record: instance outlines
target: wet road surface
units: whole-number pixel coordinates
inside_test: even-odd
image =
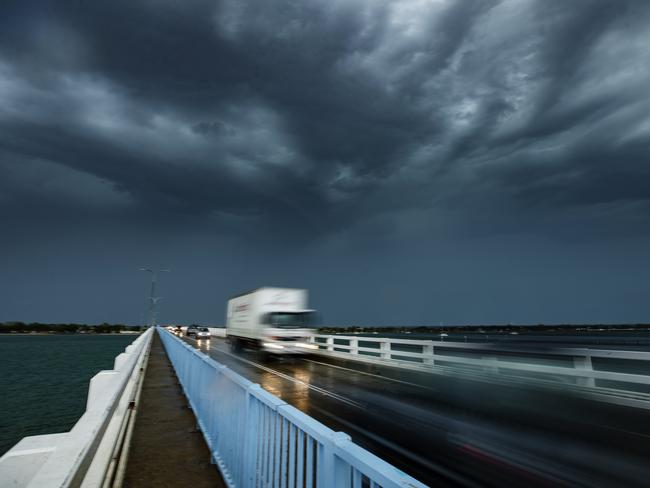
[[[261,361],[255,351],[232,352],[223,340],[213,338],[209,343],[184,338],[188,343],[331,428],[348,433],[355,442],[423,482],[437,486],[639,486],[647,486],[650,470],[644,462],[650,445],[650,415],[644,410],[595,402],[559,392],[545,391],[522,385],[504,385],[434,374],[414,372],[316,356]]]

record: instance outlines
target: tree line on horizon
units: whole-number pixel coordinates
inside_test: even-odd
[[[582,329],[597,329],[610,330],[633,329],[650,329],[650,323],[636,323],[634,324],[546,324],[524,325],[504,324],[506,325],[457,325],[441,326],[401,326],[397,327],[385,326],[373,326],[375,327],[361,326],[323,327],[318,330],[324,333],[331,332],[380,332],[401,333],[405,332],[418,333],[439,333],[472,332],[476,333],[487,332],[491,333],[500,332],[525,332],[529,331],[538,332],[542,331],[549,332],[575,331]]]
[[[5,322],[0,324],[0,334],[5,333],[42,333],[46,332],[51,333],[119,333],[122,331],[133,331],[140,330],[142,326],[130,326],[122,324],[112,324],[104,323],[95,325],[89,324],[61,323],[52,324],[48,323],[43,323]]]
[[[511,324],[499,325],[470,325],[426,326],[342,326],[319,327],[318,331],[322,333],[360,332],[417,333],[464,333],[471,332],[478,333],[485,332],[489,333],[508,332],[552,332],[573,331],[584,329],[620,330],[625,329],[650,329],[650,323],[637,323],[633,324],[552,324],[518,325]],[[122,324],[110,324],[105,322],[100,324],[54,323],[40,323],[36,322],[28,323],[13,321],[0,323],[0,334],[13,333],[118,333],[122,331],[134,331],[141,330],[146,326],[134,326]]]

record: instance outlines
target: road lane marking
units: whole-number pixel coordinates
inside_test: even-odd
[[[212,349],[258,368],[289,381],[306,387],[309,389],[321,394],[335,399],[341,402],[354,407],[362,409],[366,409],[366,405],[360,403],[325,389],[297,379],[289,375],[241,357],[213,346]]]
[[[405,381],[383,376],[361,371],[355,370],[353,369],[313,360],[309,359],[302,359],[305,361],[334,368],[353,372],[359,374],[377,378],[384,380],[398,383],[416,387],[432,391],[437,391],[437,390],[421,385]]]
[[[407,385],[412,386],[431,391],[435,392],[436,390],[432,388],[425,386],[405,381],[383,376],[361,371],[353,369],[322,362],[310,359],[300,358],[300,360],[317,364],[333,368],[356,373],[362,375],[373,377],[384,380]],[[215,347],[217,345],[215,343],[212,348],[217,350],[226,354],[230,354],[222,349]]]

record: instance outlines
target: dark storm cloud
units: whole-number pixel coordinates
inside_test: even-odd
[[[46,164],[95,177],[118,212],[159,205],[162,211],[257,216],[282,226],[317,221],[310,232],[327,233],[391,210],[452,206],[456,212],[491,209],[494,194],[511,199],[511,212],[525,214],[528,201],[545,201],[551,206],[586,206],[616,200],[647,201],[648,94],[648,8],[644,2],[496,2],[475,1],[453,2],[246,2],[226,0],[216,2],[5,3],[0,34],[0,138],[3,172],[18,164]],[[29,187],[29,170],[19,185],[14,174],[12,201],[21,201],[16,189]],[[461,208],[457,195],[473,193]]]

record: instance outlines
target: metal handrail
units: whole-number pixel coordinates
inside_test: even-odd
[[[165,330],[158,328],[160,336],[213,457],[229,487],[290,487],[313,488],[379,486],[386,488],[414,488],[426,486],[374,455],[353,443],[347,434],[333,431],[297,409],[177,338]]]
[[[463,342],[386,338],[359,336],[336,335],[322,334],[312,334],[311,338],[318,338],[367,342],[398,344],[421,346],[432,346],[452,349],[473,350],[485,350],[507,352],[514,352],[531,353],[530,349],[506,347],[499,343],[493,344]],[[556,348],[543,351],[544,355],[568,356],[583,355],[588,352],[592,357],[603,357],[612,358],[645,360],[650,361],[650,352],[644,351],[618,350],[609,350],[585,348]],[[335,347],[344,347],[344,344],[335,344]],[[324,346],[325,343],[318,343]]]
[[[559,348],[544,350],[535,350],[506,347],[500,344],[484,344],[355,336],[315,334],[310,337],[310,343],[318,347],[308,352],[322,355],[383,365],[429,372],[443,371],[448,374],[450,369],[467,374],[470,369],[491,373],[493,380],[497,375],[511,379],[519,376],[520,380],[549,382],[557,381],[583,389],[607,390],[607,399],[616,396],[611,392],[621,391],[621,396],[632,393],[636,407],[640,403],[650,409],[650,392],[640,391],[638,385],[650,385],[650,352],[638,351],[591,349],[583,348]],[[621,363],[635,368],[644,364],[648,367],[639,371],[626,372],[620,370]],[[611,370],[607,360],[617,360],[616,367]],[[400,346],[410,346],[416,350],[400,350]],[[375,343],[378,347],[367,347],[368,343]]]

